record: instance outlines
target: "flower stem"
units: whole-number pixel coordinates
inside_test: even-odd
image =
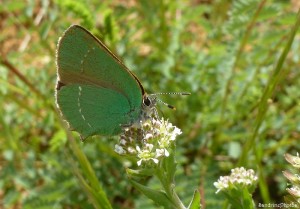
[[[186,209],[186,208],[181,201],[177,194],[175,190],[175,186],[174,182],[172,182],[169,178],[168,179],[166,174],[167,172],[161,167],[163,166],[159,166],[156,173],[157,178],[158,178],[162,185],[168,198],[174,207],[174,208],[179,209]]]

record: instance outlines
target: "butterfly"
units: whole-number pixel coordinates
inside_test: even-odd
[[[56,54],[57,73],[56,96],[56,104],[62,115],[69,125],[71,129],[78,132],[83,139],[93,135],[116,135],[122,132],[122,127],[130,126],[139,123],[152,116],[156,111],[155,107],[157,100],[156,96],[147,94],[138,78],[122,63],[120,59],[111,52],[103,43],[84,28],[78,25],[71,25],[63,34],[59,39]]]

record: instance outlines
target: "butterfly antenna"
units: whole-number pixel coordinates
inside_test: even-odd
[[[187,92],[161,92],[163,93],[159,93],[149,94],[154,96],[159,95],[191,95],[191,93]]]
[[[157,97],[155,96],[159,95],[172,95],[170,94],[175,95],[191,95],[191,93],[187,92],[168,92],[166,93],[156,93],[148,95],[151,96]],[[165,105],[169,108],[175,110],[177,109],[173,106],[165,102],[164,102],[161,100],[157,98],[156,99],[157,101]]]
[[[156,100],[161,103],[165,105],[169,108],[175,110],[177,109],[173,106],[165,102],[164,102],[161,100],[157,98]]]

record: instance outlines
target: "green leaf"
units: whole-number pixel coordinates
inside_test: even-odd
[[[127,173],[129,177],[144,177],[153,176],[155,171],[155,169],[147,169],[135,170],[127,168],[126,170],[126,174]]]
[[[172,153],[171,151],[169,157],[165,158],[163,161],[164,165],[163,165],[166,171],[168,181],[171,183],[175,182],[174,181],[174,178],[176,170],[176,165],[177,165],[175,157],[175,151],[176,147],[174,143],[173,142],[171,146],[172,150]]]
[[[201,209],[201,199],[200,192],[197,190],[195,190],[194,193],[192,200],[189,205],[188,208],[189,209]]]
[[[51,139],[49,145],[50,143],[50,148],[51,152],[53,152],[57,151],[57,150],[65,145],[67,141],[66,134],[64,130],[62,129],[61,129],[55,133]]]
[[[144,186],[141,184],[133,180],[129,179],[129,180],[136,189],[137,189],[150,199],[152,200],[157,204],[164,207],[165,208],[171,208],[171,203],[168,198],[166,194],[167,193],[165,193],[161,191],[154,190],[148,187]]]

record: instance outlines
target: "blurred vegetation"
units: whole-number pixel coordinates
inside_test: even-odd
[[[154,1],[114,0],[108,1],[86,0],[76,1],[68,0],[14,1],[4,0],[0,6],[0,105],[0,208],[94,208],[87,191],[83,189],[85,169],[81,163],[87,158],[96,177],[99,181],[113,208],[157,208],[152,202],[141,195],[131,186],[126,177],[125,169],[131,162],[118,156],[113,150],[118,138],[95,136],[82,143],[77,134],[73,134],[75,141],[67,140],[67,133],[55,109],[54,90],[56,79],[55,50],[58,39],[71,24],[81,24],[109,46],[139,78],[148,93],[189,91],[193,94],[188,97],[162,96],[161,99],[175,106],[177,110],[173,111],[159,104],[160,113],[183,131],[177,142],[177,159],[179,163],[176,178],[178,192],[186,205],[197,187],[201,192],[203,204],[207,208],[220,208],[225,204],[212,185],[220,175],[227,175],[232,167],[243,166],[259,172],[259,184],[254,197],[256,203],[283,203],[287,182],[281,172],[289,168],[283,157],[285,153],[295,154],[300,148],[300,90],[300,37],[298,32],[281,68],[277,68],[280,72],[276,78],[275,70],[282,52],[286,46],[291,28],[295,23],[300,4],[298,0],[230,0]],[[148,183],[155,187],[156,181],[148,178]],[[264,93],[273,88],[266,98]]]

